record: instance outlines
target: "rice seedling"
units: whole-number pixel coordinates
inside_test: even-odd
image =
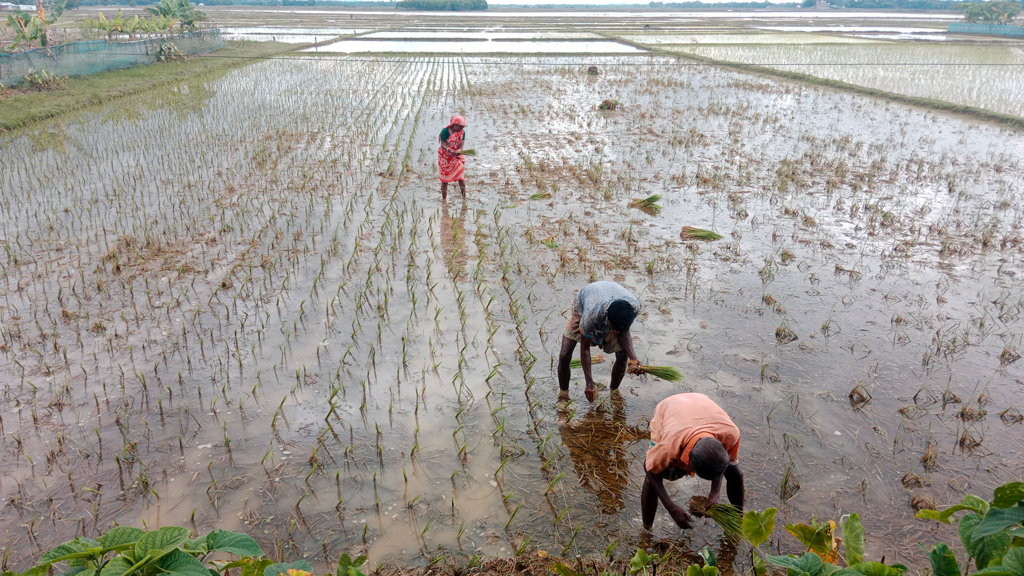
[[[688,226],[685,226],[681,229],[680,236],[684,241],[694,240],[715,241],[721,239],[721,235],[711,230],[696,228]]]
[[[656,203],[661,200],[662,196],[656,193],[645,198],[641,198],[633,199],[628,203],[628,207],[638,209],[650,215],[656,215],[661,212],[662,207]]]
[[[591,364],[600,364],[606,362],[606,357],[602,354],[596,354],[591,356]],[[575,369],[582,368],[582,360],[578,358],[573,358],[570,362],[570,368]]]
[[[477,156],[477,151],[474,149],[466,149],[461,151],[463,155],[468,156]]]
[[[668,366],[655,366],[643,365],[637,362],[630,361],[627,367],[627,371],[631,374],[636,375],[650,375],[663,380],[671,382],[676,382],[682,380],[682,374],[678,369]]]

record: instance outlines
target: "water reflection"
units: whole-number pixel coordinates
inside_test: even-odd
[[[465,267],[467,259],[465,222],[468,214],[468,205],[463,199],[457,216],[452,216],[453,212],[448,202],[444,202],[442,206],[441,225],[441,244],[445,259],[445,264],[453,278],[457,279]]]
[[[629,482],[630,447],[640,441],[649,438],[649,432],[627,424],[623,399],[619,391],[612,391],[608,401],[589,406],[585,415],[578,417],[576,411],[584,407],[570,401],[567,392],[560,395],[557,410],[560,434],[573,462],[580,484],[596,496],[603,514],[615,514],[624,508]]]

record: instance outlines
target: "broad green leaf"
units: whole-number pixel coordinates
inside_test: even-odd
[[[90,548],[88,544],[76,539],[74,540],[65,542],[53,548],[45,553],[39,560],[39,564],[47,564],[61,561],[70,555],[76,555],[85,552]]]
[[[574,571],[566,565],[558,562],[554,562],[551,567],[552,571],[561,576],[585,576],[582,574],[578,573]]]
[[[774,531],[776,510],[775,508],[768,508],[760,513],[754,510],[748,511],[744,516],[742,526],[743,534],[751,544],[756,547],[767,540]]]
[[[630,574],[636,574],[645,570],[646,566],[653,562],[657,562],[660,558],[658,554],[649,555],[642,549],[638,548],[634,556],[630,561]]]
[[[1002,568],[1009,572],[1015,576],[1024,576],[1024,548],[1012,548],[1007,551],[1002,560]]]
[[[266,568],[274,564],[273,560],[265,559],[257,560],[242,568],[240,576],[263,576]]]
[[[25,572],[20,576],[46,576],[49,570],[50,566],[49,564],[41,564],[34,566]]]
[[[767,568],[764,559],[758,554],[754,554],[753,566],[754,576],[766,576],[767,572]]]
[[[996,508],[992,508],[985,516],[981,523],[976,526],[973,533],[973,538],[976,540],[1002,531],[1021,522],[1024,518],[1024,507],[1019,507],[1016,506],[1004,509]]]
[[[1004,568],[1000,565],[986,568],[975,572],[970,575],[973,576],[980,575],[987,576],[1013,576],[1012,572],[1009,572]]]
[[[829,576],[834,573],[840,570],[840,567],[832,563],[824,562],[821,567],[819,571],[818,576]]]
[[[210,550],[208,546],[206,538],[202,538],[190,539],[186,539],[181,545],[181,549],[192,554],[204,554],[209,552]]]
[[[88,571],[95,572],[95,569],[87,568],[84,561],[81,560],[77,561],[83,563],[80,565],[70,565],[68,570],[60,573],[59,576],[74,576],[82,574]],[[74,561],[69,561],[69,565],[72,562]]]
[[[843,516],[840,520],[840,524],[842,532],[844,551],[846,555],[846,561],[847,565],[856,564],[862,562],[865,547],[864,538],[864,529],[857,513],[854,513]]]
[[[705,566],[702,570],[702,576],[718,576],[719,570],[717,566]]]
[[[998,487],[994,491],[994,497],[991,506],[994,508],[1008,508],[1018,505],[1016,504],[1024,499],[1024,482],[1011,482]]]
[[[716,556],[712,550],[709,547],[705,546],[700,549],[699,554],[703,561],[705,566],[717,567],[717,560]]]
[[[703,569],[699,566],[695,564],[691,564],[693,565],[688,566],[686,572],[686,576],[703,576]],[[562,576],[567,576],[566,574]]]
[[[955,556],[948,546],[944,542],[935,546],[929,554],[931,565],[934,576],[960,576],[961,572]]]
[[[138,528],[123,526],[119,526],[113,528],[98,539],[103,548],[109,549],[124,545],[134,544],[145,534],[144,530]]]
[[[155,556],[159,556],[167,553],[176,548],[189,538],[189,530],[185,528],[174,526],[165,526],[156,531],[146,533],[140,537],[135,546],[135,558],[142,559],[145,555]]]
[[[252,537],[246,534],[222,530],[215,530],[207,535],[206,540],[206,544],[209,551],[216,551],[245,556],[259,557],[265,555],[260,547]]]
[[[115,556],[103,566],[100,572],[100,576],[122,576],[128,573],[132,569],[132,564],[122,556]]]
[[[812,551],[828,555],[833,553],[837,545],[834,539],[834,522],[830,521],[822,523],[818,523],[812,520],[812,525],[800,524],[790,524],[785,526],[786,530]]]
[[[270,565],[264,569],[264,576],[280,576],[278,575],[291,576],[288,572],[290,570],[297,570],[309,573],[313,571],[312,567],[305,559],[290,563],[279,563]]]
[[[157,566],[169,576],[210,576],[208,569],[197,559],[193,556],[181,550],[172,550],[157,561]]]
[[[1005,552],[1009,549],[1011,538],[1006,531],[975,539],[974,534],[975,528],[982,522],[982,518],[976,513],[969,513],[960,520],[959,533],[962,543],[969,554],[974,558],[976,566],[980,569],[986,568],[993,564],[998,564]]]
[[[834,573],[832,576],[845,576],[850,573],[866,576],[901,576],[904,571],[895,566],[890,566],[877,562],[860,562],[862,563],[853,564],[844,569]]]
[[[799,558],[794,558],[790,556],[778,556],[766,555],[766,561],[771,565],[787,569],[791,569],[799,573],[805,572],[813,576],[821,569],[823,562],[820,557],[812,552],[808,552]]]

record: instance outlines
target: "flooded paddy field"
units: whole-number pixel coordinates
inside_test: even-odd
[[[639,545],[726,548],[713,524],[681,533],[662,515],[649,536],[640,529],[638,498],[649,420],[658,401],[680,391],[703,391],[725,407],[740,428],[750,508],[778,507],[786,523],[860,511],[867,531],[868,557],[927,569],[917,541],[955,540],[954,531],[913,520],[915,504],[947,504],[1021,476],[1023,251],[1021,133],[865,97],[652,56],[314,58],[274,59],[0,137],[1,246],[0,411],[0,541],[12,567],[23,568],[53,543],[121,525],[238,529],[252,534],[272,557],[329,565],[345,552],[366,550],[372,564],[424,565],[451,555],[508,556],[529,550],[589,554]],[[632,290],[645,306],[633,336],[642,361],[680,367],[686,380],[676,384],[628,377],[620,391],[586,402],[578,370],[568,397],[558,397],[553,365],[574,291],[595,279],[614,279]],[[440,202],[435,166],[437,133],[453,113],[467,117],[469,198]],[[715,229],[726,237],[714,243],[681,241],[681,225]],[[660,214],[627,209],[629,199],[662,194]],[[678,499],[708,488],[706,483],[683,480],[671,485]],[[595,109],[607,97],[623,103],[615,113]],[[596,381],[608,383],[608,363],[595,367]]]
[[[1024,85],[1019,80],[1024,62],[1024,44],[1017,42],[999,42],[975,44],[928,42],[879,42],[851,45],[795,43],[783,44],[778,42],[758,45],[700,45],[680,35],[680,43],[668,49],[726,61],[746,63],[795,72],[910,96],[930,98],[1017,116],[1024,115],[1022,100]]]

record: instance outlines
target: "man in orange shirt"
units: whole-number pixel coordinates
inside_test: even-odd
[[[705,395],[697,393],[683,393],[666,398],[657,405],[651,424],[651,446],[647,452],[645,463],[646,475],[641,494],[642,519],[645,529],[651,529],[659,500],[680,528],[691,528],[692,519],[685,509],[674,503],[666,491],[664,480],[675,480],[685,475],[695,475],[712,483],[708,498],[708,506],[717,503],[723,478],[727,481],[727,495],[730,503],[742,509],[744,502],[744,480],[737,461],[740,436],[739,430],[722,408]]]

